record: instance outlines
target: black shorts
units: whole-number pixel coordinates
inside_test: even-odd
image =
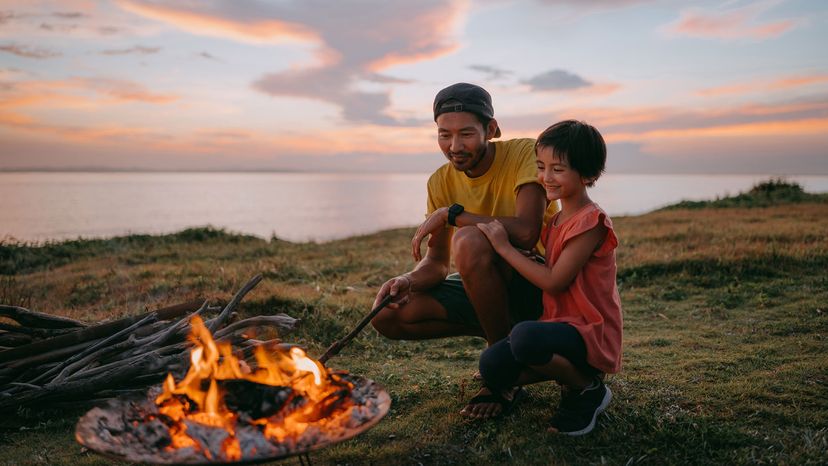
[[[464,324],[470,326],[480,326],[475,310],[466,293],[460,275],[452,272],[442,283],[426,292],[433,297],[447,310],[449,321]],[[535,321],[542,315],[542,291],[515,271],[508,287],[508,295],[510,314],[512,325],[522,321]]]

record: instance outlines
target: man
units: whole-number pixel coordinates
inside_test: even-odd
[[[482,336],[490,345],[506,337],[512,325],[519,321],[536,319],[541,313],[541,292],[513,270],[497,255],[486,237],[475,225],[497,219],[505,226],[512,244],[527,251],[533,249],[538,242],[545,211],[554,213],[556,205],[547,206],[545,191],[538,182],[533,139],[519,139],[493,142],[501,135],[489,93],[479,86],[459,82],[442,90],[435,97],[433,109],[438,135],[438,145],[449,162],[436,171],[428,181],[428,217],[418,228],[412,241],[412,255],[418,262],[414,270],[389,280],[383,284],[376,297],[375,306],[388,294],[395,296],[395,300],[376,316],[372,324],[384,336],[394,339],[426,339],[465,335]],[[491,417],[508,408],[515,393],[492,394],[485,387],[462,412],[472,417]],[[421,241],[428,237],[426,256],[421,256]],[[458,273],[447,276],[452,260]]]

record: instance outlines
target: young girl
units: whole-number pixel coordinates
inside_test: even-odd
[[[548,200],[561,202],[561,211],[551,219],[543,236],[546,253],[546,265],[539,264],[526,257],[509,243],[506,231],[498,221],[476,225],[487,237],[494,248],[516,271],[543,290],[543,315],[538,321],[521,323],[515,326],[509,336],[488,348],[480,358],[480,372],[488,388],[494,393],[508,392],[512,387],[547,380],[556,380],[562,387],[561,402],[551,421],[549,431],[582,436],[594,428],[597,416],[606,408],[612,397],[611,391],[603,382],[603,374],[619,372],[621,362],[622,314],[616,282],[615,249],[618,243],[610,217],[588,197],[587,191],[604,171],[606,148],[603,138],[595,128],[582,122],[566,120],[547,128],[537,139],[536,152],[539,182],[544,186]]]

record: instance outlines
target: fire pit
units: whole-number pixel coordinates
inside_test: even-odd
[[[79,420],[76,429],[76,440],[87,448],[114,459],[155,464],[201,464],[262,462],[306,453],[353,437],[375,425],[390,409],[390,398],[382,387],[370,380],[331,370],[310,358],[298,347],[275,349],[256,348],[255,361],[249,364],[233,353],[229,345],[217,344],[197,315],[191,322],[191,340],[196,344],[190,355],[191,365],[186,375],[177,383],[170,373],[162,386],[151,389],[145,397],[110,401],[107,405],[92,409]]]

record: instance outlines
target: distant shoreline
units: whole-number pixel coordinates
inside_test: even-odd
[[[178,174],[194,173],[215,174],[230,173],[252,174],[273,173],[296,174],[430,174],[432,171],[390,171],[346,170],[333,171],[319,170],[273,169],[184,169],[179,170],[167,169],[147,169],[131,168],[127,169],[105,168],[56,168],[52,169],[42,168],[0,168],[0,174],[9,173],[138,173],[161,174],[165,173]],[[654,171],[650,172],[613,170],[605,174],[656,176],[674,175],[683,176],[753,176],[776,177],[811,176],[819,177],[828,176],[828,171],[803,173],[795,172],[784,173],[750,172],[670,172]]]

